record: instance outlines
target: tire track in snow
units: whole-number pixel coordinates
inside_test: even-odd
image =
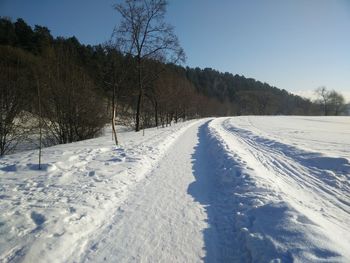
[[[350,214],[350,203],[346,200],[350,200],[350,183],[349,181],[350,167],[346,159],[340,158],[333,158],[323,157],[316,153],[308,153],[293,147],[265,138],[259,137],[249,131],[237,128],[231,125],[228,118],[223,124],[224,129],[229,133],[239,138],[248,148],[249,152],[253,155],[265,166],[267,170],[272,171],[289,185],[306,190],[311,189],[310,194],[316,192],[322,197],[324,202],[328,204],[330,201],[334,207],[342,209],[345,213]],[[339,168],[332,164],[333,162],[339,163]],[[331,164],[327,170],[327,162]],[[316,166],[323,165],[323,169]]]
[[[214,126],[229,144],[232,147],[236,146],[240,149],[239,153],[243,160],[254,168],[257,176],[255,180],[266,182],[262,185],[277,193],[277,197],[282,201],[288,202],[300,215],[298,220],[302,223],[307,223],[316,226],[322,231],[324,235],[331,238],[335,245],[345,252],[350,241],[346,236],[339,241],[338,236],[344,236],[344,233],[349,233],[350,217],[350,192],[349,179],[350,169],[349,162],[343,158],[334,158],[326,157],[316,153],[309,153],[292,146],[283,144],[277,141],[264,137],[259,136],[248,130],[239,128],[234,125],[234,119],[230,118],[217,120]],[[327,254],[317,252],[320,258],[327,257]],[[349,253],[345,253],[347,258]]]

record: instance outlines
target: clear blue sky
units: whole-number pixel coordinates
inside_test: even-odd
[[[350,0],[344,0],[192,0],[169,0],[167,19],[173,24],[188,57],[186,64],[192,67],[210,67],[223,71],[245,75],[291,91],[313,90],[321,85],[346,93],[350,91]],[[114,27],[118,23],[119,19],[117,12],[112,9],[113,0],[0,0],[0,16],[9,16],[13,18],[22,17],[31,25],[37,24],[47,26],[55,36],[70,36],[74,35],[84,44],[96,44],[108,40]]]

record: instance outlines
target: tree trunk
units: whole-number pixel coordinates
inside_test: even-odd
[[[174,120],[177,125],[178,122],[178,110],[176,110],[175,113]]]
[[[41,100],[41,96],[40,92],[39,81],[37,81],[37,88],[38,102],[39,120],[39,146],[38,163],[38,169],[41,170],[41,164],[42,146],[42,117]]]
[[[115,141],[115,144],[118,145],[118,142],[116,129],[115,125],[116,121],[116,106],[117,108],[116,101],[116,96],[115,85],[113,85],[113,89],[112,104],[112,135]]]
[[[117,136],[115,124],[116,120],[116,106],[113,107],[112,118],[112,130],[113,134],[112,134],[116,145],[118,145],[118,141]]]
[[[140,129],[140,125],[141,109],[141,108],[143,96],[142,76],[141,62],[141,58],[139,56],[137,60],[138,64],[138,80],[139,92],[137,104],[136,119],[136,125],[135,130],[137,133]]]
[[[158,129],[158,105],[156,100],[155,102],[155,124]]]
[[[140,130],[140,117],[141,107],[142,95],[142,91],[140,90],[139,92],[137,104],[136,115],[136,123],[135,130],[136,132]]]
[[[328,103],[326,99],[325,100],[325,96],[323,99],[324,103],[324,115],[327,116],[328,114],[328,107],[327,103]]]

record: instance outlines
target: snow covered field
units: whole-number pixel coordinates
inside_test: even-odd
[[[29,151],[0,158],[0,262],[203,262],[350,262],[350,117],[264,117],[246,116],[241,117],[210,119],[187,122],[163,129],[148,129],[145,134],[125,131],[120,134],[121,147],[113,147],[110,133],[101,138],[52,147],[44,150],[44,168],[41,172],[36,169],[36,151]]]

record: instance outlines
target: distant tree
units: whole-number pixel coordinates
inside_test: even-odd
[[[315,92],[318,97],[319,98],[315,101],[322,105],[324,116],[330,115],[339,115],[344,112],[345,108],[345,100],[342,94],[339,93],[334,90],[329,91],[325,86],[317,88]]]
[[[35,54],[43,54],[51,45],[53,41],[53,37],[51,36],[50,31],[47,27],[43,27],[38,25],[35,25],[34,29],[33,42],[35,46],[34,51]]]
[[[329,107],[332,113],[332,114],[337,116],[342,114],[345,110],[345,100],[343,95],[333,90],[331,92],[330,90],[328,97],[329,103]]]
[[[17,40],[16,46],[26,50],[28,51],[32,51],[34,50],[34,46],[33,39],[34,33],[32,29],[23,19],[20,18],[14,23]]]
[[[0,45],[6,45],[15,46],[15,45],[17,42],[17,38],[14,25],[9,18],[2,17],[1,19],[0,17]]]
[[[121,51],[125,54],[129,54],[136,58],[137,68],[138,96],[137,101],[135,121],[135,130],[139,132],[140,128],[141,109],[144,95],[145,95],[145,82],[147,78],[144,74],[144,60],[155,60],[164,62],[168,61],[174,63],[185,59],[184,51],[180,46],[177,38],[173,31],[173,27],[164,22],[167,4],[165,0],[126,0],[121,3],[115,5],[115,9],[121,14],[122,18],[120,25],[115,30],[116,41]]]
[[[316,94],[318,98],[318,102],[322,105],[323,109],[323,113],[325,116],[329,115],[329,95],[330,93],[325,86],[321,86],[315,90],[315,94]]]

